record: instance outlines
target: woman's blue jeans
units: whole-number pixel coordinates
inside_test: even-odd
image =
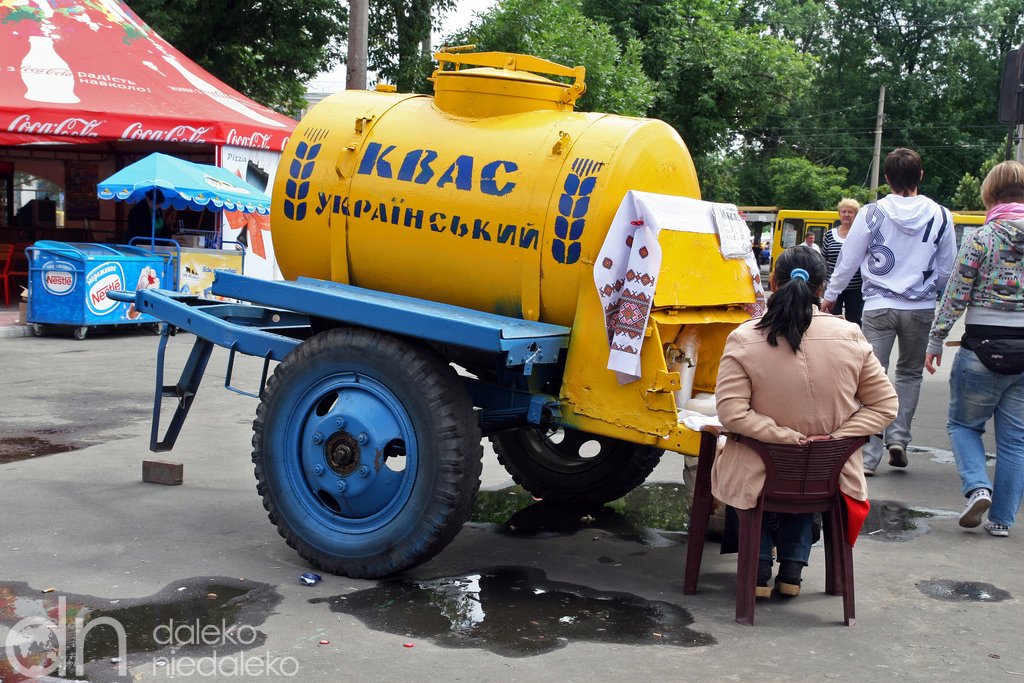
[[[950,400],[947,427],[965,496],[978,487],[992,490],[992,504],[987,517],[993,522],[1012,526],[1024,495],[1024,373],[1016,375],[1000,375],[986,368],[972,351],[961,348],[955,358],[950,379]],[[993,417],[996,446],[995,487],[991,482],[986,469],[986,457],[982,438],[987,421]]]
[[[813,513],[800,513],[796,514],[771,512],[763,512],[759,560],[771,560],[773,545],[776,549],[779,561],[795,561],[807,566],[812,540]]]

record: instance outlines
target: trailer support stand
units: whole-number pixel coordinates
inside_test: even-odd
[[[197,337],[177,384],[173,385],[163,385],[163,374],[166,348],[170,332],[170,326],[166,324],[161,334],[156,367],[156,383],[150,445],[150,450],[154,452],[164,452],[172,449],[193,402],[204,374],[214,346],[210,341]],[[159,440],[160,416],[163,397],[177,397],[178,403],[163,440]]]

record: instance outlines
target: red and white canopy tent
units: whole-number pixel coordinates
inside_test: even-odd
[[[91,232],[115,239],[113,207],[91,203],[82,190],[93,176],[92,198],[96,182],[153,151],[225,167],[270,193],[277,160],[296,122],[245,97],[208,73],[162,39],[121,0],[0,0],[0,178],[19,169],[51,180],[65,189],[65,226],[70,230],[84,221]],[[14,220],[14,209],[8,205],[0,214],[0,241],[7,241],[2,233]],[[272,247],[266,239],[263,256],[273,263]],[[12,202],[8,189],[0,199],[0,203]],[[265,226],[247,226],[261,235]]]

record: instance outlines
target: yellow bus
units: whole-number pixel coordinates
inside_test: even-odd
[[[807,233],[814,233],[816,244],[823,245],[825,231],[839,223],[838,211],[779,210],[776,216],[771,245],[771,268],[774,268],[775,261],[786,248],[794,246],[803,242]],[[952,212],[957,245],[961,244],[964,237],[985,223],[985,211],[975,212]]]

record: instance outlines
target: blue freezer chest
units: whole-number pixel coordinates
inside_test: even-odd
[[[27,249],[29,264],[28,323],[88,327],[106,325],[158,323],[158,319],[136,310],[134,304],[117,301],[107,296],[107,292],[117,290],[133,291],[142,288],[169,286],[172,282],[168,257],[135,246],[88,243],[69,243],[53,241],[39,241]]]

